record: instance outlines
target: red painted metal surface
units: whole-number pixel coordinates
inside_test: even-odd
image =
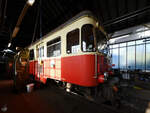
[[[95,79],[95,56],[93,55],[82,55],[78,56],[75,56],[62,58],[62,80],[68,82],[79,85],[84,86],[94,86],[98,85],[98,81],[96,77]]]
[[[88,55],[84,55],[72,56],[60,58],[51,58],[43,60],[43,64],[41,66],[38,61],[34,61],[30,62],[30,69],[29,69],[31,74],[35,75],[36,80],[40,80],[44,83],[46,83],[46,79],[49,78],[63,81],[78,85],[83,86],[89,87],[96,86],[100,83],[101,83],[105,82],[100,78],[103,78],[103,76],[98,76],[104,74],[104,72],[108,72],[108,65],[106,59],[104,59],[104,56],[100,55],[98,55],[97,60],[97,76],[96,78],[95,71],[95,56],[94,54],[90,54]],[[51,66],[52,61],[55,65],[53,66]]]
[[[104,75],[99,75],[98,78],[99,83],[104,83]]]
[[[49,78],[56,79],[57,80],[61,80],[61,58],[51,58],[53,59],[49,58],[51,59],[44,60],[44,77]],[[51,62],[52,63],[53,61],[54,65],[52,66]]]
[[[98,73],[99,75],[103,75],[105,71],[106,72],[109,72],[109,68],[111,68],[107,58],[105,56],[101,55],[99,55],[98,58],[97,62],[98,60]]]
[[[34,61],[30,61],[29,64],[30,68],[29,69],[29,73],[32,75],[34,75],[34,71],[35,69],[34,65]]]

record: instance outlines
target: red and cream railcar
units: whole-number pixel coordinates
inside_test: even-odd
[[[62,25],[39,40],[32,44],[28,47],[30,51],[30,66],[29,70],[30,74],[34,75],[36,79],[40,80],[45,84],[48,78],[73,84],[86,87],[92,87],[104,82],[104,76],[109,74],[109,61],[106,55],[102,52],[101,53],[101,48],[97,49],[99,45],[99,47],[103,47],[106,43],[106,38],[104,30],[99,26],[97,24],[97,20],[88,12],[83,12],[73,18],[66,23]]]

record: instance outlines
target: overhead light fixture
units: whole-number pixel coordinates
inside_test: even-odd
[[[31,6],[34,4],[35,0],[28,0],[27,3]]]
[[[8,43],[8,47],[12,46],[11,45],[11,43]]]
[[[16,50],[19,50],[19,47],[16,47]]]
[[[33,5],[35,1],[36,0],[27,0],[27,1],[19,17],[16,25],[14,29],[12,34],[12,38],[15,38],[18,33],[20,29],[20,25],[29,7]]]

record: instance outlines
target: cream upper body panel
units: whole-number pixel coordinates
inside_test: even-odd
[[[36,52],[37,48],[39,48],[43,46],[44,46],[44,55],[43,59],[46,59],[47,57],[47,42],[48,42],[58,37],[62,38],[61,39],[61,57],[75,56],[78,55],[90,54],[94,54],[94,52],[82,52],[81,49],[81,29],[83,25],[87,24],[91,24],[95,27],[96,27],[96,23],[97,21],[93,18],[85,15],[85,16],[80,17],[77,19],[57,30],[56,31],[51,33],[51,32],[46,35],[39,40],[33,44],[32,43],[29,47],[28,46],[29,50],[34,49],[35,60],[37,59]],[[67,33],[73,30],[76,30],[74,29],[79,29],[79,39],[80,51],[79,49],[78,53],[74,54],[67,54],[66,51],[66,39]]]

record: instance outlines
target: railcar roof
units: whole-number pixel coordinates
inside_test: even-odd
[[[41,40],[54,33],[55,32],[56,32],[61,29],[68,25],[81,18],[82,17],[86,16],[94,18],[96,20],[98,19],[91,13],[93,12],[88,11],[84,11],[80,13],[75,16],[66,22],[55,29],[51,31],[47,34],[41,38],[34,42],[30,45],[28,46],[30,46],[41,41]]]

